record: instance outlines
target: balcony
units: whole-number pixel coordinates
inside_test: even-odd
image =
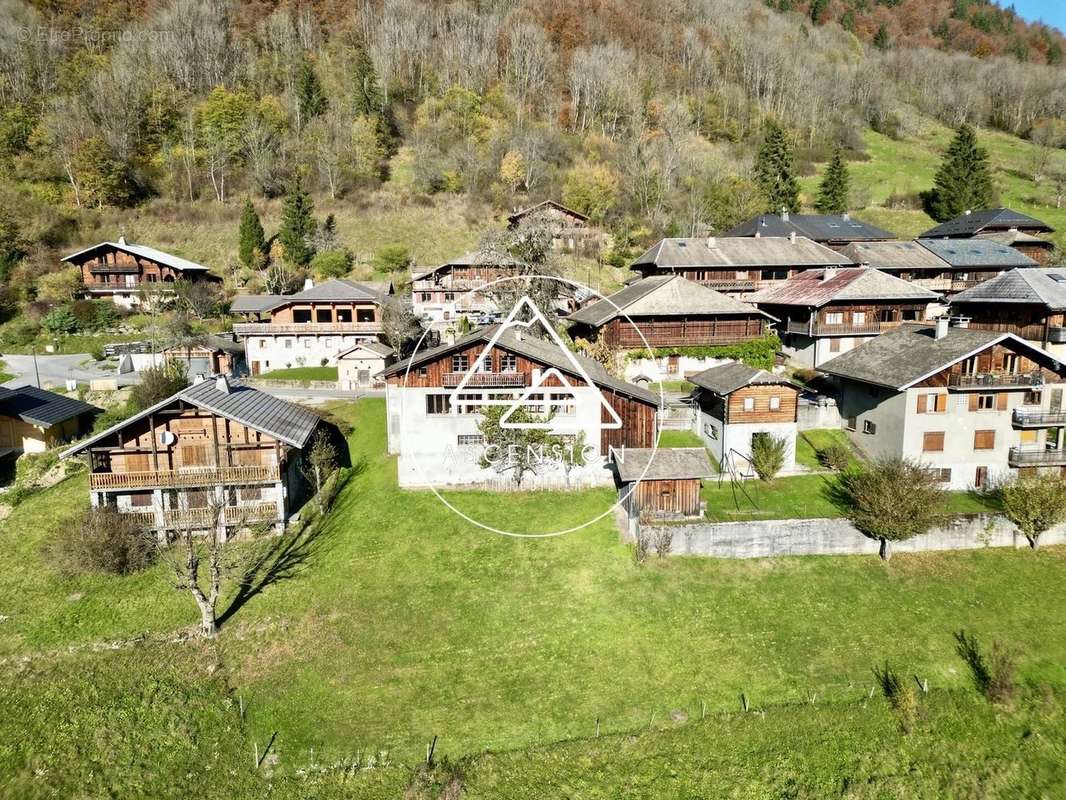
[[[1055,411],[1047,412],[1036,409],[1030,409],[1018,408],[1013,411],[1013,426],[1019,428],[1033,428],[1056,427],[1066,425],[1066,411]]]
[[[960,292],[975,287],[984,281],[982,280],[975,280],[971,279],[967,280],[953,279],[950,285],[950,291],[955,292]]]
[[[1048,330],[1048,342],[1054,344],[1066,344],[1066,327],[1050,327]]]
[[[972,374],[949,374],[949,387],[961,389],[985,389],[1039,386],[1044,385],[1044,378],[1040,372],[1024,373],[981,372]]]
[[[1047,449],[1030,445],[1010,447],[1008,455],[1008,464],[1012,467],[1066,466],[1066,449]]]
[[[258,503],[238,506],[224,506],[222,516],[225,525],[243,525],[264,522],[272,522],[278,520],[278,506],[273,503]],[[170,510],[162,512],[163,528],[203,527],[214,526],[218,521],[218,509],[209,507],[183,510]],[[157,527],[157,514],[153,511],[126,512],[145,526]]]
[[[525,385],[526,379],[522,373],[512,372],[476,372],[469,375],[469,379],[466,384],[467,387],[521,387]],[[449,388],[456,388],[468,373],[462,372],[453,372],[443,374],[443,386]]]
[[[701,280],[696,282],[715,290],[724,292],[733,291],[754,291],[760,288],[760,281],[750,280]]]
[[[106,472],[95,472],[90,474],[90,489],[96,491],[109,491],[152,488],[191,488],[215,485],[243,485],[278,482],[280,478],[278,466],[254,465],[241,466],[183,470],[178,471],[170,470],[148,471],[122,473]]]
[[[315,322],[299,323],[238,323],[233,326],[233,332],[238,336],[292,334],[351,334],[355,333],[370,334],[380,333],[382,329],[381,322],[342,322],[320,323]]]
[[[898,326],[899,322],[888,322],[874,321],[860,324],[830,324],[815,322],[813,329],[813,335],[875,335]],[[787,325],[786,330],[791,333],[806,335],[811,335],[807,321],[794,321],[790,320]]]

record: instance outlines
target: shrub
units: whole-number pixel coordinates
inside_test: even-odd
[[[186,370],[186,365],[175,359],[168,359],[163,363],[143,371],[141,382],[133,387],[129,400],[132,413],[141,411],[166,399],[189,385]]]
[[[412,258],[407,248],[402,245],[394,244],[380,247],[371,258],[371,265],[377,270],[383,272],[399,271],[404,270],[412,263]]]
[[[46,545],[46,557],[59,572],[68,575],[91,572],[124,575],[144,569],[154,561],[157,545],[155,538],[142,524],[130,515],[104,508],[88,510],[81,519],[66,527]]]
[[[121,422],[136,413],[136,409],[131,408],[128,403],[107,410],[95,418],[93,429],[94,434],[99,433]]]
[[[900,677],[886,662],[882,669],[874,668],[873,672],[880,687],[883,695],[891,707],[898,715],[901,729],[904,734],[911,732],[918,715],[918,697],[914,687]]]
[[[839,471],[846,469],[851,462],[851,452],[846,444],[835,442],[828,445],[817,452],[818,460],[825,466],[831,469]]]
[[[994,490],[1007,517],[1027,539],[1034,550],[1038,547],[1040,535],[1066,518],[1066,505],[1061,501],[1066,495],[1066,482],[1059,475],[1045,474],[1018,476],[997,486]]]
[[[963,629],[954,634],[956,642],[956,652],[968,666],[976,688],[989,700],[996,703],[1008,704],[1015,694],[1014,674],[1015,668],[1014,657],[998,641],[994,641],[987,658],[981,650],[979,643],[975,636],[967,634]]]
[[[674,532],[673,528],[668,525],[661,525],[655,529],[654,539],[653,543],[657,554],[660,559],[664,558],[669,555],[671,549]]]
[[[44,329],[50,334],[54,336],[72,333],[78,329],[79,325],[78,320],[68,308],[56,308],[51,311],[42,319],[41,324]]]
[[[315,255],[311,262],[311,269],[315,276],[320,279],[342,278],[351,271],[353,264],[352,255],[346,250],[328,250]]]
[[[768,482],[773,480],[783,467],[787,453],[788,442],[786,438],[763,433],[757,433],[752,436],[751,451],[751,465],[761,480]]]
[[[793,375],[794,379],[804,384],[809,384],[821,376],[821,374],[818,370],[805,368],[801,368],[794,370]]]

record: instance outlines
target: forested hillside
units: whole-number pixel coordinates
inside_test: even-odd
[[[866,0],[646,2],[555,0],[445,3],[410,0],[292,3],[173,0],[169,2],[0,2],[0,262],[5,315],[29,300],[58,300],[70,287],[47,274],[59,270],[59,252],[121,233],[202,261],[237,287],[256,285],[257,276],[236,264],[236,227],[242,201],[250,197],[273,234],[281,198],[298,179],[311,194],[319,218],[330,212],[357,268],[391,243],[416,261],[434,262],[459,253],[515,206],[554,196],[615,234],[607,260],[621,266],[634,250],[660,235],[720,231],[770,205],[755,179],[751,161],[767,119],[781,123],[796,153],[805,206],[814,202],[813,178],[838,146],[854,172],[849,204],[910,235],[927,223],[918,200],[952,127],[966,122],[984,129],[1001,198],[1055,219],[1066,183],[1066,99],[1061,34],[980,0]]]

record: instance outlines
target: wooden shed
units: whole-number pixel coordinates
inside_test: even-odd
[[[631,517],[647,514],[659,517],[694,517],[702,515],[700,492],[702,480],[716,474],[705,448],[626,448],[616,451],[614,460],[619,486],[620,496]]]

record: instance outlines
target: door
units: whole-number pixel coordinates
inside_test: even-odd
[[[979,489],[983,488],[986,486],[988,479],[988,466],[979,466],[976,468],[974,486]]]
[[[358,385],[363,386],[367,386],[370,381],[370,371],[367,369],[360,369],[357,374]]]
[[[1049,408],[1050,412],[1056,412],[1060,411],[1062,407],[1063,391],[1061,388],[1055,388],[1050,391]]]

